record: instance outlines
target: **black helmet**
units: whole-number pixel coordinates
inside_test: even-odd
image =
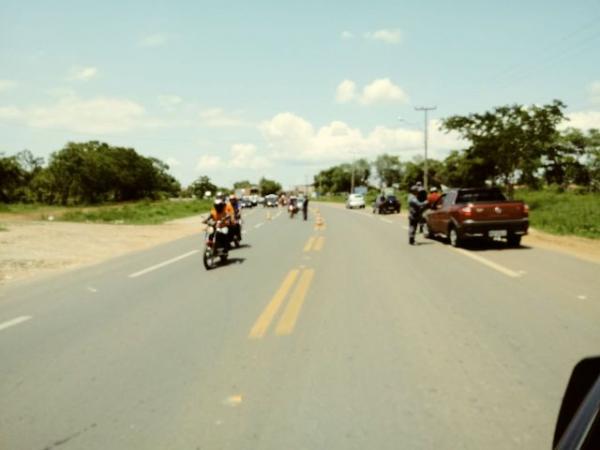
[[[216,198],[214,201],[213,205],[216,211],[220,213],[224,210],[225,206],[225,202],[220,198]]]

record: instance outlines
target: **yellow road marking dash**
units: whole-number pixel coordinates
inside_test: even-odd
[[[323,236],[319,236],[316,241],[314,247],[314,251],[319,251],[323,249],[324,243],[325,238]]]
[[[309,252],[311,249],[315,241],[315,237],[310,237],[304,247],[303,251],[305,252]]]
[[[263,311],[254,324],[249,334],[249,338],[256,339],[262,338],[266,332],[275,315],[280,307],[288,292],[294,283],[299,273],[299,270],[295,269],[289,272],[270,302]]]
[[[288,335],[292,333],[306,296],[314,275],[314,269],[305,269],[302,274],[294,291],[277,325],[275,332],[276,335]]]

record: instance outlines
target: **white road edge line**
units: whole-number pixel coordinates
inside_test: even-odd
[[[473,259],[505,275],[516,278],[521,276],[521,274],[489,260],[476,254],[467,251],[463,249],[457,248],[452,248],[453,250]]]
[[[2,323],[0,323],[0,330],[1,330],[14,326],[32,319],[32,316],[20,316],[18,317],[13,319]]]
[[[135,278],[137,277],[158,269],[181,260],[199,252],[199,250],[194,250],[189,252],[155,265],[134,273],[127,276],[130,278]]]
[[[258,228],[262,226],[263,225],[265,224],[262,222],[256,224],[255,223],[254,228]]]
[[[384,218],[380,218],[380,220],[384,222],[389,224],[393,224],[394,222],[391,220]]]

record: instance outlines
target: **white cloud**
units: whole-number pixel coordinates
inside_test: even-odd
[[[367,133],[363,133],[360,129],[352,127],[341,121],[334,121],[317,129],[308,121],[292,113],[287,112],[278,114],[271,119],[262,123],[259,128],[263,135],[270,158],[283,161],[311,163],[329,163],[349,161],[356,157],[372,158],[383,152],[400,153],[404,155],[421,154],[423,147],[423,134],[421,130],[402,128],[391,128],[384,126],[377,126]],[[431,155],[443,155],[447,150],[464,147],[455,135],[446,135],[436,130],[440,123],[433,121],[430,124]]]
[[[569,113],[566,115],[569,120],[564,122],[563,123],[560,128],[565,129],[563,128],[572,127],[581,129],[586,130],[594,128],[596,129],[600,129],[600,111],[587,110],[589,111],[581,111]]]
[[[238,127],[249,126],[250,124],[240,118],[238,113],[227,113],[221,108],[210,108],[200,112],[200,120],[203,125],[210,127]]]
[[[127,99],[103,97],[96,97],[89,99],[83,99],[74,95],[68,95],[58,99],[50,105],[28,107],[24,108],[8,107],[0,108],[0,117],[14,120],[35,128],[62,129],[74,132],[87,133],[114,133],[125,132],[135,128],[161,126],[160,122],[148,118],[143,107],[137,103]]]
[[[159,103],[161,107],[170,112],[174,111],[183,101],[183,99],[176,95],[159,95],[157,98]]]
[[[590,99],[592,103],[596,104],[600,104],[600,80],[598,81],[593,81],[589,86],[588,90],[590,95]]]
[[[364,35],[365,39],[381,41],[390,44],[396,44],[400,43],[402,38],[402,32],[398,29],[382,29],[372,32],[366,32]]]
[[[347,103],[355,99],[356,93],[356,83],[350,80],[343,80],[338,86],[336,90],[336,101],[339,103]]]
[[[12,80],[0,79],[0,92],[5,92],[10,90],[16,87],[18,83],[17,82]]]
[[[71,81],[87,81],[93,78],[97,75],[98,71],[97,67],[81,67],[73,67],[69,72],[67,79]]]
[[[167,44],[169,40],[169,35],[162,33],[156,33],[154,34],[146,35],[139,41],[139,45],[143,47],[148,47],[150,48],[163,46]]]
[[[388,78],[384,78],[375,80],[371,83],[364,87],[360,102],[366,105],[378,103],[408,103],[408,97],[404,91],[400,87],[396,85]]]
[[[257,147],[253,144],[234,144],[231,148],[231,155],[230,166],[234,168],[246,169],[250,169],[254,170],[259,169],[263,169],[271,166],[269,159],[263,155],[258,155]]]
[[[344,40],[349,40],[353,38],[354,36],[354,34],[352,32],[348,31],[343,31],[340,36]]]
[[[356,94],[356,83],[351,80],[344,80],[337,86],[336,93],[336,101],[339,103],[348,103],[355,100],[364,105],[369,105],[381,103],[408,103],[408,97],[401,87],[394,84],[389,78],[375,79],[370,83],[363,87],[362,93],[359,95]]]
[[[219,168],[222,164],[222,160],[219,156],[215,155],[202,155],[198,160],[196,167],[196,170],[213,170]]]

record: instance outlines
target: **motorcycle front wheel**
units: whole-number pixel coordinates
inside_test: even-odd
[[[216,265],[216,258],[212,249],[206,249],[203,256],[203,262],[206,270],[210,270],[214,268]]]

